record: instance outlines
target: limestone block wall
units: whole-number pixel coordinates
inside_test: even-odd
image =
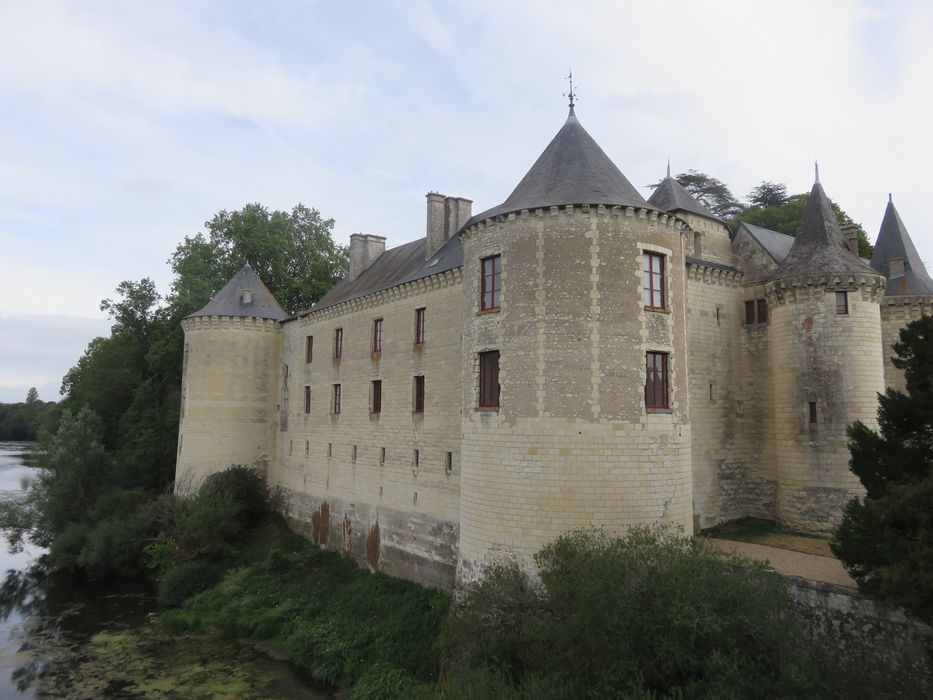
[[[214,316],[189,318],[182,322],[185,338],[184,362],[176,480],[176,489],[184,491],[196,486],[209,474],[236,464],[255,465],[265,473],[275,454],[276,380],[282,337],[281,323],[265,319]]]
[[[720,222],[683,211],[680,216],[688,225],[690,229],[686,234],[687,254],[696,258],[731,265],[733,257],[730,236],[727,228]]]
[[[687,298],[681,221],[641,210],[583,206],[530,211],[478,224],[461,234],[464,246],[463,389],[463,428],[461,492],[460,581],[478,578],[486,562],[499,556],[515,557],[526,565],[538,549],[564,531],[592,524],[618,531],[634,523],[675,522],[692,532],[692,502],[685,318]],[[645,409],[645,351],[669,352],[671,410],[649,414]],[[667,311],[646,311],[642,299],[642,254],[647,249],[667,256]],[[479,352],[500,350],[500,409],[478,409]],[[502,255],[502,309],[492,313],[479,311],[481,257]]]
[[[750,292],[740,285],[742,274],[710,266],[688,264],[688,307],[687,311],[694,509],[694,527],[700,530],[727,520],[750,515],[770,518],[773,510],[773,482],[767,477],[763,446],[769,368],[759,367],[767,356],[767,325],[744,327],[743,299]]]
[[[281,508],[295,528],[317,542],[338,549],[392,575],[444,587],[452,586],[457,556],[460,469],[460,369],[463,291],[459,269],[377,293],[365,298],[315,312],[285,325],[282,366],[288,365],[288,379],[279,378],[289,397],[279,423],[278,451],[269,482],[281,495]],[[413,413],[414,376],[424,376],[424,413]],[[415,344],[415,309],[425,307],[425,343]],[[381,413],[371,413],[372,380],[382,380]],[[373,321],[382,318],[384,344],[380,353],[373,353]],[[341,409],[339,415],[332,413],[333,385],[341,385]],[[334,359],[335,329],[342,328],[342,357]],[[312,362],[306,362],[306,337],[313,336]],[[305,386],[310,387],[310,413],[305,413]]]
[[[819,280],[783,280],[766,286],[770,310],[771,372],[774,385],[774,411],[770,422],[778,485],[778,518],[787,526],[802,531],[827,533],[838,521],[845,503],[862,490],[857,478],[849,471],[846,427],[856,420],[876,426],[877,394],[884,389],[881,324],[879,304],[884,291],[884,278],[869,274],[841,279]],[[842,315],[836,313],[836,291],[848,291],[848,314]],[[816,410],[811,420],[811,402]]]
[[[933,314],[933,296],[885,296],[881,305],[882,336],[884,364],[885,386],[902,391],[907,390],[903,372],[893,366],[891,359],[895,354],[892,346],[899,341],[899,331],[910,322]]]

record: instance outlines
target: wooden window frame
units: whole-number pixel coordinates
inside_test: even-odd
[[[383,346],[383,318],[378,318],[373,321],[372,350],[373,353],[381,353]]]
[[[305,351],[305,362],[309,364],[312,363],[313,357],[313,335],[308,335],[310,336],[306,336]]]
[[[645,406],[647,411],[670,411],[669,358],[669,353],[664,352],[648,351],[645,355],[646,378],[645,385]],[[660,379],[660,387],[661,401],[657,402],[658,392],[657,383]],[[659,371],[662,376],[658,377]]]
[[[835,291],[836,311],[836,315],[849,315],[848,291]]]
[[[667,311],[668,307],[666,301],[666,273],[665,254],[653,251],[643,251],[643,301],[645,309]],[[658,269],[654,268],[656,263]],[[657,299],[660,303],[656,304]]]
[[[425,379],[424,375],[415,375],[413,378],[413,414],[424,414],[425,392]]]
[[[501,307],[502,271],[501,254],[496,254],[481,259],[481,284],[480,311],[495,311]],[[490,298],[487,303],[487,293]]]
[[[419,345],[425,343],[425,325],[426,307],[422,307],[415,310],[415,330],[414,343]]]
[[[478,408],[484,410],[499,409],[501,400],[501,385],[499,379],[500,351],[493,350],[479,353],[479,385]]]
[[[343,328],[342,327],[334,329],[334,338],[333,355],[334,359],[339,359],[342,357],[343,341]]]
[[[756,319],[758,324],[764,324],[768,323],[768,307],[766,299],[762,298],[756,299]]]
[[[382,380],[371,380],[371,401],[370,412],[373,414],[381,414],[382,392]]]
[[[304,414],[308,416],[311,412],[311,385],[304,385]]]
[[[341,384],[337,383],[332,385],[332,392],[331,411],[332,415],[340,415],[341,411],[341,399],[342,389]]]

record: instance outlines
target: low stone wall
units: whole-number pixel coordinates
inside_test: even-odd
[[[798,613],[804,620],[812,636],[819,646],[835,657],[841,670],[854,678],[877,682],[889,697],[908,698],[933,697],[933,629],[909,618],[899,609],[894,609],[873,600],[854,589],[788,575],[790,594]]]

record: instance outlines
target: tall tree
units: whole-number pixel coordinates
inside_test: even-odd
[[[36,387],[30,387],[27,392],[26,399],[26,403],[30,404],[38,401],[38,392]]]
[[[759,185],[752,189],[747,198],[751,205],[766,208],[779,206],[785,203],[788,198],[786,185],[763,180]]]
[[[933,461],[933,317],[926,317],[908,324],[900,333],[900,342],[895,345],[894,365],[905,371],[907,394],[889,388],[879,399],[877,432],[858,421],[849,428],[851,469],[866,489],[866,497],[853,499],[846,507],[843,519],[835,534],[832,547],[863,590],[903,606],[925,621],[933,622]]]

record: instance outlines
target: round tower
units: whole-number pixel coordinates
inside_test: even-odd
[[[565,531],[592,525],[619,532],[632,525],[671,522],[692,530],[692,502],[686,356],[684,236],[683,222],[650,206],[582,127],[571,109],[570,117],[508,199],[499,206],[473,217],[462,230],[464,295],[461,515],[459,581],[473,581],[491,559],[514,556],[529,567],[533,553]]]
[[[885,289],[885,280],[847,248],[828,198],[817,178],[810,195],[805,216],[788,256],[782,261],[765,291],[770,311],[771,362],[774,403],[770,433],[775,459],[778,520],[794,530],[827,534],[839,522],[844,505],[862,490],[859,480],[849,471],[846,428],[857,419],[870,426],[876,425],[877,394],[884,391],[880,305]]]
[[[281,321],[288,317],[252,268],[247,265],[242,268],[203,309],[185,318],[182,323],[185,336],[181,407],[176,475],[176,490],[187,491],[197,487],[204,477],[235,464],[253,465],[265,471],[274,454],[278,401],[287,400],[287,395],[278,391],[282,379],[279,364],[281,344]]]

